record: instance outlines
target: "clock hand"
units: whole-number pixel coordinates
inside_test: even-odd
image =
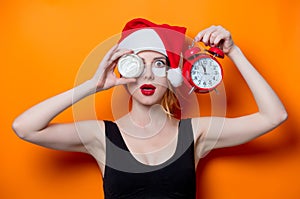
[[[201,65],[204,71],[204,74],[206,74],[206,65],[205,67],[201,61]]]

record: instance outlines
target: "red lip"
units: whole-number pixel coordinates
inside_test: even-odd
[[[146,96],[150,96],[154,94],[155,92],[156,87],[154,85],[150,84],[144,84],[139,88],[141,89],[141,93]]]

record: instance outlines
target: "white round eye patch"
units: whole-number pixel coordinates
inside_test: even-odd
[[[165,77],[166,75],[166,66],[164,67],[159,68],[155,67],[152,67],[152,71],[155,76],[161,77]]]
[[[118,62],[117,67],[120,74],[125,78],[135,78],[141,76],[144,71],[144,65],[143,61],[138,55],[134,54],[129,54],[121,57]],[[161,77],[165,77],[166,75],[166,66],[162,67],[152,67],[152,71],[155,76]]]

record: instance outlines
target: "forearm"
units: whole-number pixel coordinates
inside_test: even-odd
[[[74,88],[62,93],[48,99],[32,107],[26,111],[16,118],[13,124],[13,128],[19,136],[24,136],[29,133],[37,132],[47,127],[51,120],[55,117],[60,113],[81,99],[95,92],[95,89],[91,81],[87,81]]]
[[[259,110],[259,114],[267,118],[271,122],[276,124],[281,122],[286,119],[287,114],[285,109],[279,98],[270,86],[265,80],[257,71],[247,59],[242,52],[237,46],[234,46],[228,54],[228,56],[234,63],[238,69],[245,80],[251,91],[254,97],[257,104]]]

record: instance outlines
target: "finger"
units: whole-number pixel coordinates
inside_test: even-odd
[[[229,40],[231,39],[231,35],[229,31],[228,31],[223,28],[222,29],[218,31],[217,35],[214,39],[214,41],[213,39],[214,44],[219,44],[221,40]]]
[[[104,64],[105,62],[107,67],[108,66],[118,58],[124,54],[131,52],[132,52],[131,50],[127,49],[120,49],[118,48],[118,44],[117,44],[113,46],[107,53],[104,57],[103,60]]]
[[[212,28],[212,26],[210,27],[205,29],[199,32],[194,39],[194,41],[198,42],[202,41],[204,36],[207,32],[208,30]]]
[[[96,76],[100,76],[104,71],[107,71],[107,69],[109,66],[109,64],[108,63],[113,53],[117,50],[118,46],[118,44],[115,45],[111,48],[110,49],[105,55],[102,60],[99,64],[99,65],[95,74]]]
[[[224,39],[224,35],[220,34],[218,34],[218,36],[214,39],[213,44],[218,45],[216,46],[220,46],[221,45],[221,41],[225,40]]]
[[[215,26],[211,26],[209,27],[205,29],[204,29],[198,33],[194,39],[196,42],[202,41],[205,34],[207,34],[207,32],[210,32],[214,27],[215,29]]]
[[[113,46],[106,54],[103,59],[103,61],[106,61],[110,59],[114,51],[115,52],[117,50],[118,46],[118,44],[117,44]]]
[[[211,34],[210,40],[210,44],[213,45],[219,45],[221,40],[225,39],[224,38],[224,34],[222,30],[219,29],[217,30]]]
[[[133,51],[129,49],[117,49],[112,55],[110,59],[111,62],[115,62],[117,60],[122,56],[126,54],[134,53],[133,52]]]
[[[119,49],[113,48],[108,51],[108,52],[101,63],[101,66],[98,68],[102,68],[102,70],[106,71],[106,72],[114,70],[116,66],[116,60],[121,56],[127,53],[133,52],[131,50],[123,49]]]
[[[209,40],[210,44],[215,45],[217,45],[220,41],[221,40],[223,39],[225,30],[222,26],[216,26],[216,27],[211,33]]]
[[[121,85],[125,84],[132,83],[136,82],[136,79],[134,78],[119,78],[118,80],[117,78],[116,85]]]
[[[212,34],[212,33],[216,31],[216,26],[212,26],[210,27],[207,29],[206,29],[202,39],[202,42],[207,45],[211,44],[210,43],[210,38]]]
[[[133,53],[133,51],[132,50],[124,49],[117,49],[113,54],[109,60],[108,60],[106,69],[108,70],[106,71],[114,71],[116,66],[117,66],[117,60],[124,55],[127,54]]]
[[[194,41],[197,42],[201,41],[205,33],[204,29],[203,31],[200,31],[196,36],[195,38],[194,36]]]

